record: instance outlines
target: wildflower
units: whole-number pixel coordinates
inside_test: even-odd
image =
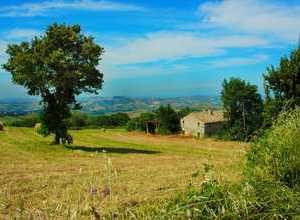
[[[105,186],[101,192],[103,198],[104,198],[109,195],[110,195],[110,191],[109,187]]]

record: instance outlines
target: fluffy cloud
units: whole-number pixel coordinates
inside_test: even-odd
[[[109,10],[114,11],[141,11],[145,10],[142,7],[130,4],[106,1],[88,0],[75,0],[71,1],[61,0],[57,1],[51,0],[53,1],[46,1],[38,3],[26,3],[18,5],[14,5],[0,8],[1,16],[24,16],[26,17],[47,15],[47,12],[51,10],[60,9],[82,10],[97,11]]]
[[[132,40],[126,44],[115,48],[107,48],[107,52],[104,57],[104,62],[111,64],[129,64],[150,62],[172,60],[195,57],[205,57],[217,55],[225,53],[226,49],[231,48],[243,48],[261,46],[266,46],[267,42],[257,37],[245,36],[236,36],[214,37],[208,37],[197,35],[199,34],[184,32],[160,32],[156,33],[151,33],[143,37]]]
[[[235,31],[257,34],[266,34],[288,40],[296,40],[300,33],[300,5],[285,5],[284,1],[248,0],[224,0],[222,1],[207,2],[199,6],[198,10],[201,15],[205,17],[204,22],[207,25],[228,28]]]

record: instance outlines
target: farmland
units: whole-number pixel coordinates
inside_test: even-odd
[[[45,219],[54,218],[88,218],[92,213],[103,216],[113,213],[117,215],[120,208],[127,209],[138,207],[146,209],[153,204],[158,204],[165,199],[171,197],[174,193],[183,191],[189,183],[196,184],[204,180],[202,175],[192,179],[193,173],[198,171],[203,175],[203,164],[209,164],[214,166],[215,176],[222,181],[231,181],[235,182],[240,180],[243,164],[243,156],[247,145],[242,143],[221,141],[210,139],[197,140],[178,136],[148,136],[142,133],[134,132],[129,133],[121,129],[116,130],[85,129],[71,132],[74,137],[74,144],[69,146],[49,145],[53,137],[44,138],[35,133],[34,128],[18,128],[8,127],[5,131],[0,133],[0,216],[21,217],[37,217]]]

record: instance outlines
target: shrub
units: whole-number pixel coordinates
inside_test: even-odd
[[[127,131],[140,131],[144,130],[144,128],[143,124],[138,116],[137,118],[133,118],[129,121],[128,122],[126,126]]]
[[[253,181],[264,180],[275,182],[279,182],[290,187],[300,184],[300,113],[300,109],[287,112],[281,114],[276,122],[272,127],[263,137],[258,139],[247,153],[247,171],[249,176],[256,177]]]
[[[67,121],[67,126],[70,128],[76,129],[77,128],[83,127],[87,125],[88,125],[88,115],[84,113],[78,111],[74,111],[71,116]]]

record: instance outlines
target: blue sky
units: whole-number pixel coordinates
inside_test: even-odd
[[[296,0],[285,1],[267,0],[227,0],[223,1],[177,0],[123,0],[106,1],[94,0],[63,0],[55,1],[47,0],[43,1],[31,0],[26,1],[16,0],[0,1],[0,65],[6,62],[5,48],[8,44],[29,40],[36,35],[41,35],[47,26],[53,22],[71,24],[81,24],[84,33],[94,36],[97,43],[104,47],[106,51],[99,67],[104,73],[105,84],[101,94],[105,96],[121,95],[132,96],[159,96],[163,97],[197,95],[218,95],[221,89],[221,84],[224,78],[239,77],[257,85],[262,93],[262,75],[270,64],[277,64],[281,56],[286,55],[297,45],[300,33],[300,1]],[[0,69],[0,98],[26,98],[26,93],[24,89],[11,83],[9,74]]]

